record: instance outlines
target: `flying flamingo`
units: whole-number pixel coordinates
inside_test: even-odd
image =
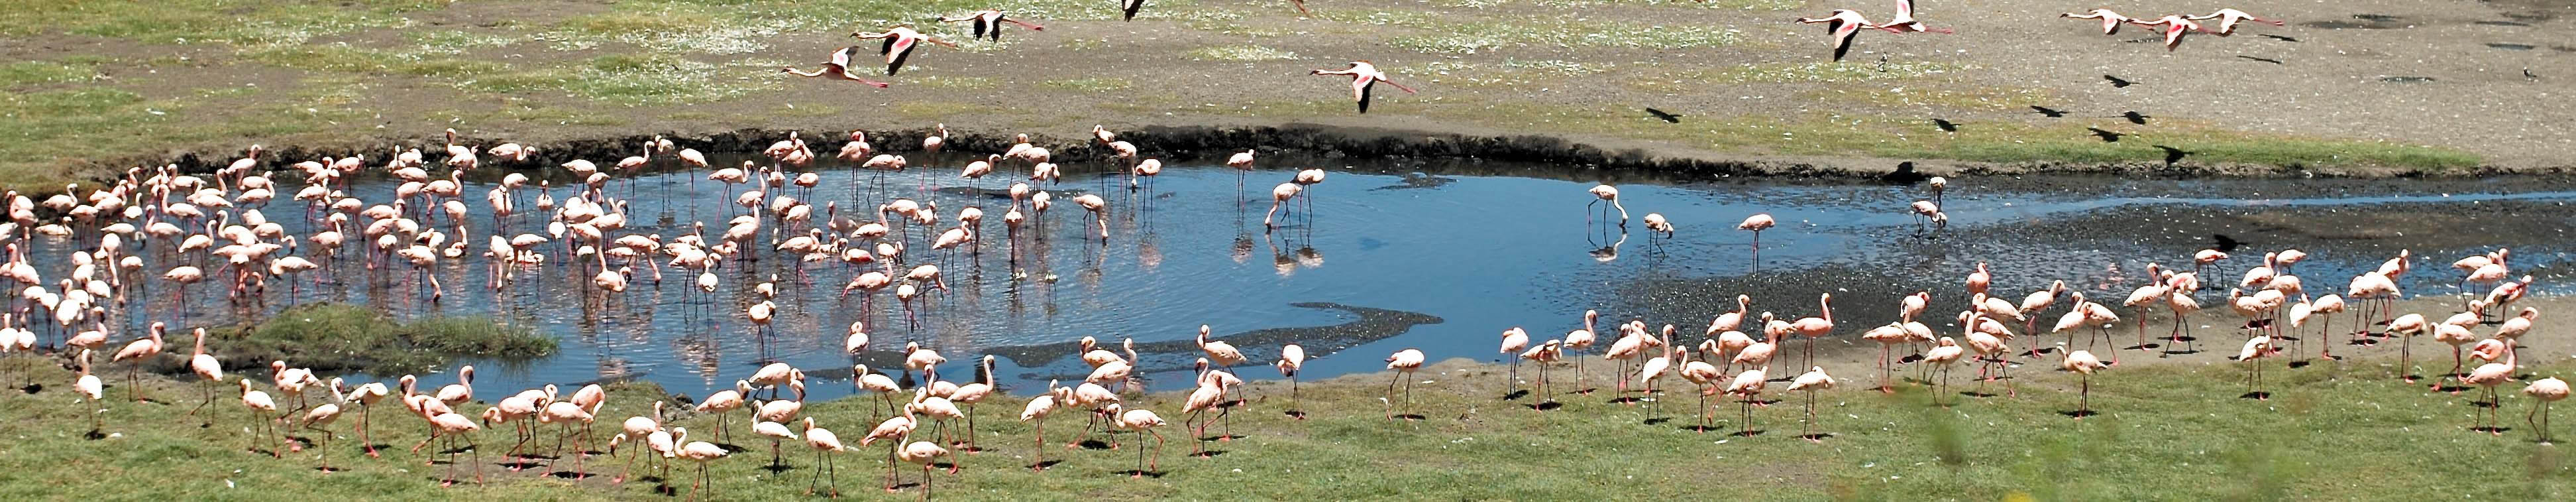
[[[2165,25],[2165,46],[2172,52],[2179,44],[2185,34],[2194,31],[2207,31],[2198,24],[2181,15],[2176,14],[2164,16],[2150,21],[2140,21],[2133,19],[2126,22],[2143,26],[2152,26]],[[2223,260],[2224,254],[2219,255]]]
[[[824,62],[822,67],[810,72],[802,71],[792,67],[781,67],[781,72],[804,77],[820,77],[851,81],[880,88],[889,87],[888,83],[868,79],[849,72],[849,61],[862,49],[857,46],[850,46],[832,52],[828,60]],[[703,166],[704,162],[702,157],[693,164]],[[695,150],[685,150],[683,154],[695,153]]]
[[[1868,27],[1895,33],[1910,33],[1929,32],[1947,34],[1951,34],[1955,31],[1944,28],[1928,28],[1914,18],[1912,0],[1896,0],[1896,14],[1886,23]]]
[[[2102,25],[2104,35],[2114,35],[2120,26],[2134,20],[2128,17],[2107,9],[2097,8],[2082,14],[2070,13],[2060,14],[2063,18],[2086,19],[2099,19]]]
[[[851,36],[862,39],[886,39],[879,53],[885,55],[887,63],[887,75],[891,76],[897,73],[906,58],[924,41],[947,46],[954,48],[956,44],[922,34],[904,25],[897,25],[884,32],[853,32]]]
[[[1795,21],[1800,24],[1828,23],[1828,33],[1832,40],[1834,61],[1840,61],[1847,54],[1855,34],[1862,28],[1878,29],[1879,27],[1871,25],[1863,15],[1856,11],[1845,9],[1837,9],[1830,12],[1828,16],[1813,18],[1801,18]]]
[[[2231,8],[2222,8],[2210,14],[2201,16],[2192,16],[2183,18],[2195,21],[2213,19],[2219,19],[2218,29],[2210,32],[2220,36],[2227,36],[2232,35],[2233,30],[2237,23],[2248,20],[2271,24],[2277,26],[2282,26],[2286,23],[2281,20],[2259,18],[2239,10]]]
[[[969,38],[988,38],[996,42],[1000,41],[1003,23],[1014,24],[1033,31],[1044,31],[1043,26],[1008,18],[1005,11],[997,9],[987,9],[972,12],[968,14],[952,18],[941,18],[940,22],[973,22],[973,36]]]
[[[1388,418],[1392,419],[1397,417],[1392,413],[1392,402],[1396,381],[1403,381],[1405,389],[1405,404],[1409,409],[1410,403],[1409,395],[1412,382],[1408,377],[1423,365],[1425,356],[1420,350],[1408,348],[1398,351],[1386,359],[1386,369],[1395,370],[1395,375],[1387,389],[1387,398],[1383,399],[1390,402]]]
[[[1373,84],[1382,82],[1410,94],[1417,93],[1412,89],[1388,80],[1386,74],[1379,70],[1370,61],[1361,60],[1351,62],[1348,68],[1341,70],[1310,70],[1310,75],[1346,75],[1352,78],[1352,91],[1359,113],[1365,114],[1369,106]],[[1142,0],[1130,0],[1140,2]]]

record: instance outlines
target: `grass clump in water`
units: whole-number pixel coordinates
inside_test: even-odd
[[[353,305],[324,303],[290,308],[254,326],[213,336],[210,350],[226,360],[227,367],[252,367],[276,360],[324,371],[362,371],[378,374],[422,372],[446,366],[453,358],[466,357],[525,360],[554,354],[558,342],[524,327],[502,326],[487,318],[441,317],[402,322],[372,309]]]

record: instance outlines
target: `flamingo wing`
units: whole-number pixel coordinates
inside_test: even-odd
[[[1124,16],[1123,21],[1132,21],[1139,11],[1144,3],[1144,0],[1121,0],[1121,9]]]
[[[2105,35],[2111,35],[2115,34],[2119,27],[2124,23],[2125,19],[2121,17],[2107,13],[2104,13],[2101,19],[2103,24]]]
[[[846,68],[852,58],[852,55],[857,53],[861,48],[857,46],[850,46],[833,52],[826,64],[839,68]]]
[[[908,37],[901,37],[891,40],[890,45],[893,49],[887,56],[887,75],[895,75],[909,55],[918,46],[918,40]]]
[[[1899,19],[1913,19],[1914,8],[1912,0],[1895,0],[1896,8],[1895,18]]]
[[[1851,42],[1861,26],[1861,23],[1848,21],[1837,17],[1829,23],[1829,30],[1834,40],[1833,61],[1840,61],[1847,53],[1851,45]]]
[[[2181,38],[2190,31],[2191,27],[2184,23],[2175,22],[2167,24],[2165,45],[2167,46],[2169,51],[2173,51],[2178,45]]]
[[[975,18],[973,22],[973,38],[984,38],[989,30],[997,40],[999,27],[994,22],[999,16],[987,15],[980,15]]]
[[[1374,80],[1364,75],[1354,77],[1352,86],[1359,113],[1365,114],[1369,106]]]

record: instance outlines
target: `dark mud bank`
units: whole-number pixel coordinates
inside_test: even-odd
[[[1558,137],[1538,135],[1487,136],[1440,132],[1292,123],[1274,126],[1151,126],[1119,131],[1119,138],[1137,145],[1144,156],[1173,161],[1216,161],[1244,149],[1316,164],[1271,167],[1315,167],[1339,159],[1395,160],[1404,167],[1433,173],[1563,176],[1630,177],[1707,180],[1735,176],[1868,178],[1909,183],[1931,174],[2087,173],[2169,177],[2212,176],[2259,177],[2420,177],[2428,174],[2408,169],[2367,167],[2218,165],[2143,163],[1994,163],[1926,161],[1920,173],[1900,166],[1900,161],[1851,158],[1817,159],[1727,159],[1649,148],[1610,148]],[[464,143],[487,146],[516,140],[538,148],[530,162],[505,165],[486,159],[485,167],[546,173],[545,168],[580,158],[605,165],[640,152],[640,145],[658,135],[549,141],[506,138],[459,138]],[[848,138],[849,128],[814,127],[808,128],[752,128],[710,133],[662,133],[678,147],[710,152],[757,152],[797,131],[819,155],[832,156]],[[361,139],[339,144],[271,145],[263,169],[283,169],[292,162],[358,155],[370,164],[381,164],[394,148],[421,148],[432,160],[443,158],[435,139]],[[1099,169],[1110,154],[1088,137],[1029,136],[1032,143],[1050,150],[1055,161],[1073,170]],[[241,151],[178,151],[124,160],[116,166],[175,164],[186,172],[207,173],[240,157]],[[944,140],[950,152],[1000,152],[1010,147],[1017,134],[954,130]],[[916,154],[931,129],[867,130],[867,139],[878,153]],[[2557,174],[2563,169],[2513,170],[2483,168],[2444,174]]]

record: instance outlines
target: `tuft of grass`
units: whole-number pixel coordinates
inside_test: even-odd
[[[418,54],[401,54],[380,50],[355,47],[343,44],[268,47],[243,53],[246,59],[283,67],[312,71],[327,71],[376,74],[395,74],[420,77],[449,78],[507,72],[509,65],[486,61],[449,58],[427,59]]]
[[[31,85],[88,81],[96,75],[96,63],[61,61],[56,62],[40,61],[23,61],[0,65],[0,89],[8,89]]]
[[[1120,78],[1095,78],[1042,81],[1040,85],[1051,88],[1090,92],[1112,91],[1126,89],[1132,87],[1132,81]]]
[[[1250,44],[1205,47],[1191,50],[1186,55],[1193,59],[1207,61],[1235,61],[1239,62],[1285,60],[1292,60],[1298,57],[1295,53],[1273,48]]]
[[[1606,63],[1588,63],[1560,60],[1540,60],[1536,61],[1514,60],[1507,60],[1503,66],[1511,68],[1546,71],[1568,76],[1594,74],[1608,71],[1613,65]]]
[[[426,372],[461,357],[525,360],[548,356],[556,350],[556,341],[523,326],[502,326],[487,318],[428,318],[405,323],[366,307],[327,303],[299,306],[281,312],[255,326],[219,332],[209,339],[210,352],[220,355],[228,367],[260,367],[270,361],[283,360],[322,371],[347,371],[386,374]]]
[[[1847,82],[1918,78],[1941,75],[1969,69],[1968,65],[1934,62],[1893,62],[1882,65],[1871,63],[1845,62],[1746,64],[1713,72],[1685,72],[1686,78],[1703,83],[1782,83]]]

